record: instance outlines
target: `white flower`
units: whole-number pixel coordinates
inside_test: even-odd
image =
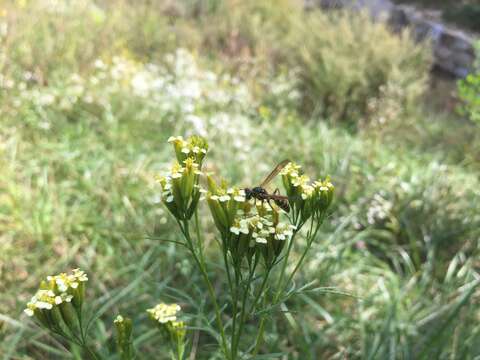
[[[258,243],[263,244],[267,244],[267,240],[265,238],[261,237],[257,237],[255,241]]]
[[[241,229],[237,227],[233,226],[231,227],[230,228],[230,232],[235,233],[233,234],[239,235],[240,233],[240,231]]]

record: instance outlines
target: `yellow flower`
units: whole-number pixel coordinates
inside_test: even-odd
[[[159,303],[154,308],[146,310],[153,319],[157,321],[161,324],[165,324],[169,322],[173,322],[177,320],[177,314],[182,308],[177,304],[171,304]]]

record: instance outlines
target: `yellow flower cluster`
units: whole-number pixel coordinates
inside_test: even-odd
[[[186,327],[184,322],[177,319],[178,314],[182,308],[177,304],[173,304],[159,303],[153,308],[147,310],[152,320],[156,322],[163,334],[172,341],[173,344],[182,343],[184,339],[186,332]]]
[[[152,318],[162,324],[170,322],[177,322],[177,314],[182,308],[177,304],[171,304],[159,303],[154,308],[146,310],[150,314]]]
[[[162,187],[162,200],[173,216],[180,220],[187,220],[191,218],[199,202],[201,193],[199,185],[200,176],[202,175],[201,168],[203,160],[208,150],[208,145],[204,139],[195,135],[185,140],[179,136],[177,137],[172,137],[168,140],[173,144],[177,160],[172,166],[170,171],[167,175],[156,178]]]
[[[301,173],[301,166],[291,162],[281,171],[282,181],[288,197],[290,206],[293,211],[293,216],[300,224],[305,222],[312,216],[319,218],[323,216],[333,200],[334,187],[329,179],[311,182],[309,177]]]
[[[188,158],[193,159],[195,163],[199,164],[201,166],[204,158],[208,151],[208,145],[205,139],[199,136],[192,136],[185,141],[182,136],[178,136],[174,137],[169,137],[168,142],[173,144],[178,163],[182,163]]]
[[[78,318],[85,296],[85,284],[88,280],[87,275],[82,271],[78,269],[74,269],[71,274],[62,273],[57,275],[47,277],[46,281],[42,281],[39,289],[27,304],[25,311],[24,309],[25,314],[31,317],[35,317],[42,325],[52,330],[63,331],[65,327],[70,328],[77,325]]]

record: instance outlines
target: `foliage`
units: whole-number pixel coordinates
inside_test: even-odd
[[[480,26],[477,18],[480,16],[480,5],[477,0],[464,0],[460,1],[452,0],[444,0],[440,1],[436,0],[395,0],[396,2],[403,3],[412,3],[418,6],[431,8],[440,10],[443,19],[456,25],[473,31],[480,31]]]
[[[473,122],[480,124],[480,57],[476,62],[473,72],[469,74],[466,78],[458,82],[458,91],[460,99],[464,102],[464,106],[460,109],[462,113],[466,114]],[[480,43],[477,43],[477,57],[480,56]]]
[[[454,7],[450,7],[446,10],[444,12],[443,16],[447,21],[451,21],[456,23],[473,31],[480,31],[480,26],[478,20],[480,13],[480,4],[463,4],[459,6]]]
[[[374,125],[383,125],[387,122],[399,121],[413,111],[423,93],[426,82],[426,70],[428,66],[428,55],[422,47],[414,44],[407,31],[399,37],[393,36],[384,24],[371,22],[367,14],[360,14],[339,13],[331,16],[315,12],[304,19],[298,19],[304,24],[292,34],[289,50],[296,66],[300,66],[302,79],[301,85],[305,96],[305,105],[323,117],[338,121],[345,121],[354,126],[362,126],[370,122]],[[311,29],[321,29],[321,31],[311,31]]]

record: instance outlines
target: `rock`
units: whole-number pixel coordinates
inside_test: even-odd
[[[475,38],[471,35],[444,24],[438,19],[440,18],[439,11],[421,11],[412,6],[398,5],[394,4],[389,0],[308,0],[309,7],[316,6],[320,6],[326,9],[332,9],[349,8],[357,11],[364,9],[368,11],[375,20],[385,20],[389,23],[393,30],[397,32],[407,27],[411,28],[415,38],[418,42],[427,40],[431,41],[433,48],[434,62],[437,67],[457,77],[465,77],[472,69],[475,58],[475,53],[474,46]]]

